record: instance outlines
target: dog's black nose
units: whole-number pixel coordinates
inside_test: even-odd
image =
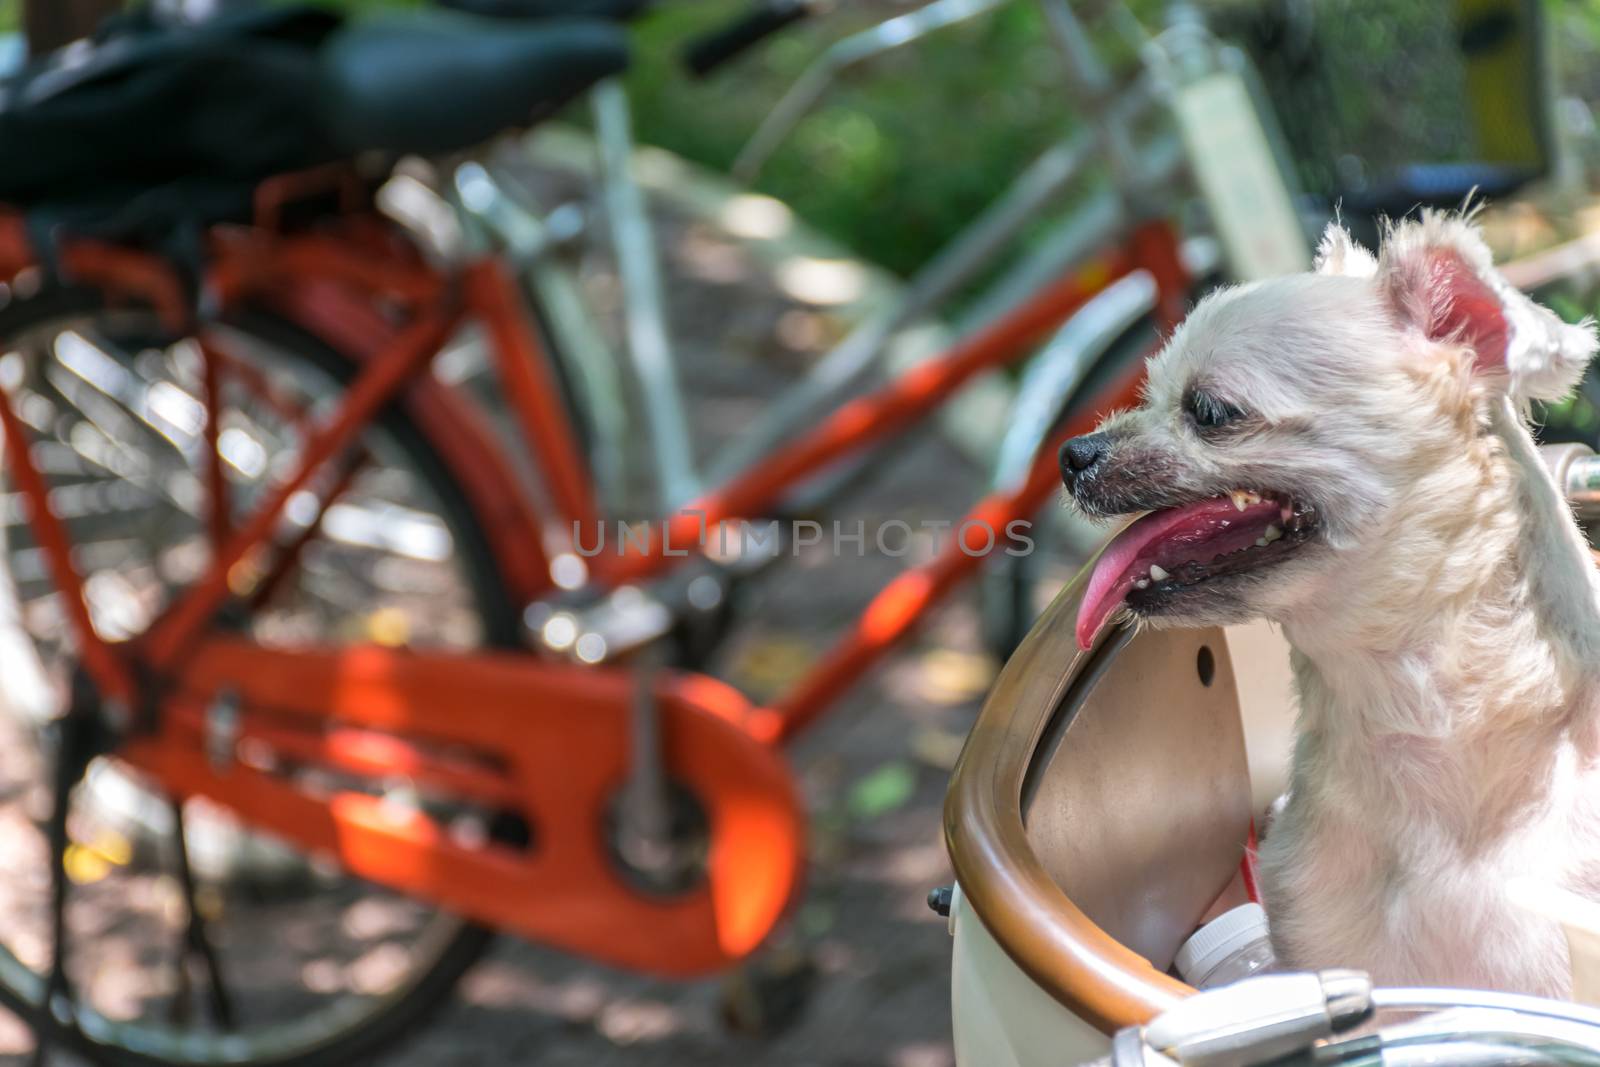
[[[1059,455],[1059,463],[1064,483],[1071,488],[1079,474],[1089,470],[1102,459],[1109,449],[1109,439],[1102,433],[1094,433],[1069,439],[1062,446]]]

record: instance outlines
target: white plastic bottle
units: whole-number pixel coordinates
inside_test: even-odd
[[[1196,931],[1181,947],[1175,959],[1175,966],[1186,982],[1198,988],[1213,988],[1231,983],[1274,968],[1275,958],[1269,938],[1266,915],[1259,904],[1248,903],[1229,910]]]

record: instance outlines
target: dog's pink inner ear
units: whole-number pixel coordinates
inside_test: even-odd
[[[1504,369],[1509,341],[1509,327],[1500,300],[1491,287],[1453,250],[1436,248],[1427,250],[1424,276],[1432,299],[1430,303],[1432,310],[1426,332],[1430,339],[1457,341],[1469,345],[1475,353],[1479,369]]]

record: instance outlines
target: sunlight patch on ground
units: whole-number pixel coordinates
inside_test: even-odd
[[[681,241],[677,254],[683,266],[690,275],[702,281],[725,285],[736,283],[750,273],[752,269],[739,247],[700,229],[692,229]]]
[[[374,941],[403,934],[418,928],[418,905],[398,897],[366,896],[352,903],[344,912],[341,919],[341,929],[347,937],[360,941]]]
[[[634,177],[644,187],[669,189],[683,182],[688,175],[690,169],[679,155],[649,146],[638,146],[634,154]]]
[[[412,963],[411,954],[399,944],[388,942],[377,946],[364,954],[347,968],[349,986],[359,993],[374,996],[384,994],[395,988],[409,974]]]
[[[929,650],[921,657],[917,676],[919,695],[926,701],[946,705],[960,704],[979,699],[986,693],[997,673],[997,666],[993,658],[985,653],[968,652],[946,648]]]
[[[926,727],[915,730],[911,736],[911,751],[919,762],[942,771],[952,770],[964,746],[967,734],[963,731],[949,730],[936,727]]]
[[[649,1041],[658,1041],[677,1033],[681,1028],[678,1012],[669,1005],[656,1001],[634,1000],[618,1000],[607,1005],[602,1011],[597,1021],[597,1027],[603,1035],[616,1044],[627,1045]]]
[[[935,884],[948,875],[949,867],[946,851],[941,840],[924,844],[910,845],[882,851],[878,862],[872,865],[874,874],[883,881],[891,884],[912,887]],[[917,909],[914,913],[919,919],[924,913],[924,900],[916,899]]]
[[[781,263],[777,270],[777,283],[790,298],[816,305],[831,305],[852,303],[862,298],[867,284],[867,274],[859,264],[849,260],[794,256]]]
[[[793,213],[786,205],[771,197],[758,194],[743,194],[731,198],[720,213],[720,222],[732,235],[752,239],[776,239],[789,232],[795,223]]]
[[[730,673],[738,684],[764,699],[797,682],[816,661],[817,651],[812,643],[783,636],[770,636],[749,642],[736,656],[730,667]]]
[[[947,1045],[931,1042],[917,1042],[894,1049],[890,1054],[888,1061],[890,1067],[953,1067],[955,1062],[953,1052]]]
[[[774,331],[778,339],[785,347],[795,351],[809,352],[820,348],[831,339],[830,335],[838,331],[830,330],[828,320],[820,313],[791,308],[780,315]]]
[[[344,976],[343,969],[337,961],[332,959],[318,959],[307,962],[301,969],[301,981],[305,988],[314,993],[328,995],[343,991],[344,987]]]
[[[494,960],[479,963],[469,974],[460,989],[461,999],[474,1006],[503,1010],[530,1011],[547,1015],[575,1024],[585,1024],[595,1020],[606,1005],[606,987],[594,978],[585,976],[554,982],[543,979],[530,971]]]
[[[87,983],[89,993],[85,999],[107,1018],[114,1021],[129,1021],[137,1019],[149,1012],[151,1004],[170,996],[173,992],[170,975],[157,974],[141,964],[131,944],[124,942],[107,942],[100,950],[94,972]]]
[[[34,1045],[31,1033],[25,1024],[13,1016],[6,1014],[0,1016],[0,1055],[21,1055],[32,1052]]]

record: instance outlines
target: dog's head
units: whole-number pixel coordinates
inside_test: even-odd
[[[1073,502],[1088,515],[1107,517],[1148,511],[1109,545],[1090,576],[1077,631],[1084,648],[1111,614],[1124,604],[1141,617],[1187,624],[1229,623],[1262,616],[1281,620],[1310,610],[1362,562],[1459,511],[1474,471],[1494,449],[1490,408],[1508,395],[1518,404],[1564,396],[1577,383],[1597,345],[1591,325],[1568,326],[1501,279],[1477,230],[1461,217],[1431,214],[1391,228],[1376,259],[1335,225],[1323,237],[1314,272],[1221,291],[1202,301],[1151,364],[1142,405],[1106,419],[1094,433],[1065,443],[1061,469]]]

